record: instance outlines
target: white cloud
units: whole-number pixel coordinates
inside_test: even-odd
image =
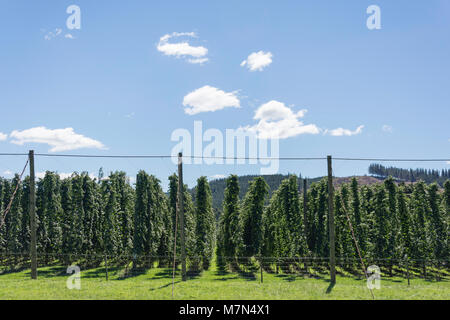
[[[383,125],[382,127],[382,131],[389,133],[392,133],[393,131],[393,130],[392,126],[388,125]]]
[[[67,35],[66,33],[64,37],[68,39],[75,39],[72,34],[68,33]]]
[[[62,29],[60,28],[56,28],[55,31],[51,31],[47,33],[44,37],[45,40],[50,40],[57,37],[62,33]]]
[[[61,178],[59,179],[64,179],[69,178],[75,173],[64,172],[58,173],[60,172],[54,172]],[[36,172],[35,176],[39,179],[43,179],[45,176],[46,172],[45,171],[43,172]],[[88,174],[91,179],[96,179],[98,178],[95,173],[90,173]]]
[[[45,127],[36,127],[21,131],[14,130],[10,135],[11,142],[18,145],[23,145],[26,143],[43,143],[51,146],[50,152],[55,152],[72,150],[84,148],[106,149],[104,145],[101,142],[74,132],[73,128],[55,129],[48,129]]]
[[[340,128],[329,130],[325,130],[324,134],[328,134],[332,136],[351,136],[356,135],[361,133],[363,128],[364,128],[364,125],[360,125],[356,130],[352,131],[348,129]]]
[[[184,110],[186,114],[193,115],[203,112],[211,112],[223,109],[227,107],[231,107],[240,108],[240,101],[236,95],[237,92],[226,92],[217,88],[206,85],[207,86],[202,87],[191,92],[184,97],[183,102]]]
[[[5,170],[3,173],[3,175],[9,176],[13,174],[13,172],[9,170]]]
[[[450,161],[445,162],[449,165],[450,165]]]
[[[1,132],[0,133],[0,141],[5,141],[6,140],[8,136],[5,134]]]
[[[267,139],[276,138],[283,139],[303,134],[316,134],[320,133],[320,129],[314,124],[308,124],[306,125],[298,119],[305,117],[307,110],[303,109],[297,112],[294,112],[282,102],[272,100],[260,106],[255,113],[254,119],[259,121],[256,125],[239,128],[241,129],[253,132],[261,139]]]
[[[226,175],[221,174],[217,174],[215,175],[209,176],[209,180],[213,180],[222,179],[226,178]]]
[[[243,66],[247,65],[247,68],[251,71],[261,71],[272,63],[272,56],[273,56],[271,52],[267,52],[259,51],[260,52],[255,52],[250,54],[247,59],[243,61],[240,65],[243,67]]]
[[[202,64],[208,61],[210,59],[206,58],[198,58],[194,59],[188,59],[188,62],[192,64]]]
[[[206,56],[208,53],[208,49],[202,46],[192,46],[186,41],[171,43],[168,41],[172,38],[184,37],[197,38],[197,35],[193,32],[183,32],[185,33],[174,32],[174,33],[165,35],[161,37],[159,42],[157,45],[157,50],[169,56],[174,56],[178,58],[187,58],[188,63],[197,64],[202,64],[208,61],[208,59]]]

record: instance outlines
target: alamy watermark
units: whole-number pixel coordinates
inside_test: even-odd
[[[372,265],[367,268],[367,273],[370,274],[372,274],[368,277],[367,282],[367,288],[371,290],[374,289],[380,289],[381,287],[381,272],[379,267],[375,265]]]
[[[69,30],[77,29],[81,29],[81,10],[79,6],[75,5],[71,5],[67,7],[66,12],[66,13],[70,14],[66,21],[66,25]]]
[[[67,278],[66,285],[69,290],[75,289],[78,290],[82,289],[81,288],[81,270],[79,266],[75,265],[72,265],[67,268],[66,273],[69,274],[73,274]]]
[[[366,25],[369,30],[377,30],[381,29],[381,10],[379,6],[375,5],[371,5],[367,8],[366,13],[371,15],[367,18]]]
[[[178,142],[172,149],[171,154],[173,163],[177,165],[177,156],[179,152],[183,152],[183,163],[189,164],[224,165],[260,165],[260,174],[274,174],[278,173],[279,167],[279,138],[264,139],[260,139],[255,132],[243,129],[226,129],[224,134],[219,129],[209,128],[203,132],[203,121],[194,121],[193,136],[188,129],[179,128],[173,131],[171,137],[171,141]]]

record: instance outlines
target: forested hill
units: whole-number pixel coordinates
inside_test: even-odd
[[[226,178],[222,178],[209,181],[213,200],[213,208],[218,212],[222,212],[222,204],[224,197],[224,193],[226,186]],[[272,192],[278,189],[283,180],[289,177],[289,173],[285,175],[281,174],[277,174],[273,175],[262,175],[269,187],[269,199],[272,195]],[[246,175],[244,176],[239,176],[238,181],[240,189],[239,198],[242,199],[248,190],[249,182],[255,178],[260,176],[258,175]],[[367,176],[357,176],[356,179],[360,185],[366,185],[379,182],[383,179]],[[349,183],[352,177],[334,177],[334,184],[337,186],[343,183]],[[307,178],[307,188],[312,183],[320,181],[323,177],[318,177],[314,178]],[[298,182],[299,190],[303,190],[303,178],[300,173],[298,177]],[[190,190],[194,201],[195,199],[195,190],[194,188]]]
[[[211,190],[213,201],[213,208],[222,211],[222,204],[224,197],[224,193],[226,186],[226,178],[213,180],[209,182]],[[265,180],[270,188],[269,193],[270,197],[274,190],[277,190],[282,181],[290,175],[275,174],[277,175],[261,175]],[[239,176],[238,181],[240,189],[239,198],[243,199],[248,189],[249,183],[251,181],[259,175],[246,175],[244,176]],[[303,186],[301,174],[298,179],[298,185]]]
[[[422,180],[426,183],[431,183],[436,182],[442,187],[445,181],[450,178],[450,169],[442,169],[441,171],[433,169],[405,169],[393,167],[386,167],[380,164],[371,164],[369,167],[369,174],[375,175],[379,177],[384,178],[391,176],[396,179],[407,182],[416,182]]]

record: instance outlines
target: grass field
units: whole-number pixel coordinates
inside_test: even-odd
[[[123,278],[120,270],[110,270],[108,282],[105,278],[104,268],[86,270],[81,272],[81,290],[68,290],[65,284],[69,276],[59,267],[47,267],[38,269],[39,280],[30,280],[30,270],[4,274],[0,275],[0,299],[142,299],[146,300],[155,299],[172,299],[172,287],[171,270],[154,268],[135,276]],[[252,278],[245,278],[234,273],[220,274],[214,269],[181,283],[179,274],[175,279],[175,290],[174,299],[278,299],[293,300],[316,299],[372,299],[370,292],[366,286],[366,281],[349,276],[343,277],[338,275],[335,287],[330,287],[327,276],[318,279],[300,276],[263,273],[263,284],[258,273]],[[420,279],[412,279],[409,287],[406,279],[394,277],[381,277],[381,289],[374,291],[375,299],[450,299],[450,283],[449,279],[437,282]]]

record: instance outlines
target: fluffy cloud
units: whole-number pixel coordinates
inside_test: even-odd
[[[7,139],[7,135],[1,132],[0,133],[0,141],[5,141]]]
[[[276,138],[283,139],[303,134],[316,134],[320,133],[320,129],[314,124],[309,124],[305,125],[302,121],[298,120],[304,117],[307,111],[305,109],[295,112],[283,103],[278,101],[272,100],[260,106],[255,113],[254,119],[259,121],[256,125],[240,128],[254,133],[261,139],[267,139]]]
[[[272,63],[272,56],[273,56],[271,52],[266,53],[262,51],[258,51],[260,52],[255,52],[250,54],[246,60],[245,60],[240,64],[242,67],[246,65],[249,70],[252,71],[261,71]]]
[[[348,129],[340,128],[329,130],[325,130],[324,134],[327,134],[333,136],[351,136],[356,135],[361,133],[363,128],[364,128],[364,125],[360,125],[360,126],[355,129],[357,130],[352,131]]]
[[[185,37],[197,38],[196,34],[192,32],[184,33],[173,32],[175,33],[165,35],[161,37],[159,42],[157,45],[157,50],[169,56],[174,56],[178,58],[186,58],[189,63],[196,64],[202,64],[208,61],[208,59],[206,56],[208,53],[208,49],[202,46],[192,46],[186,41],[171,43],[168,41],[172,38]]]
[[[57,37],[62,33],[62,29],[60,28],[56,28],[54,32],[51,31],[47,33],[46,34],[44,37],[45,40],[50,40]]]
[[[21,131],[14,130],[10,135],[11,142],[18,145],[23,145],[26,143],[40,143],[47,144],[51,146],[50,152],[55,152],[72,150],[84,148],[106,149],[104,145],[100,142],[91,138],[75,133],[73,128],[55,129],[48,129],[45,127],[36,127]]]
[[[67,173],[61,172],[63,173],[56,172],[56,173],[60,178],[61,179],[65,179],[70,177],[74,174],[72,173]],[[46,172],[45,171],[43,172],[36,172],[36,174],[35,174],[37,178],[42,179],[45,177]],[[98,179],[98,177],[93,173],[89,173],[89,177],[92,179]]]
[[[193,115],[203,112],[211,112],[223,109],[227,107],[231,107],[240,108],[240,101],[236,95],[237,92],[226,92],[217,88],[206,85],[207,86],[202,87],[191,92],[184,97],[183,102],[184,110],[186,114]]]
[[[226,175],[220,174],[215,174],[217,175],[213,175],[209,177],[209,180],[215,180],[222,179],[226,178]]]
[[[384,125],[383,124],[382,129],[383,132],[392,133],[393,129],[392,126],[388,125]]]

